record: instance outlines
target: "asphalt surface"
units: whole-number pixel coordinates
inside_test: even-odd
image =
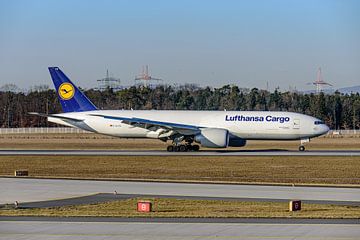
[[[185,196],[192,197],[227,198],[244,198],[271,200],[297,199],[314,201],[333,202],[349,202],[349,204],[360,201],[360,188],[304,187],[276,186],[242,185],[212,184],[176,183],[142,182],[110,181],[74,180],[52,179],[9,178],[0,178],[0,204],[11,203],[17,201],[21,204],[27,202],[35,202],[64,199],[78,197],[82,197],[99,193],[114,193],[115,191],[119,194],[142,195],[157,195],[177,197]]]
[[[87,239],[103,239],[107,240],[118,239],[136,240],[151,239],[181,240],[200,239],[307,239],[359,239],[360,233],[360,224],[318,224],[300,223],[296,224],[280,223],[220,223],[212,222],[208,223],[204,222],[200,223],[193,222],[189,223],[183,222],[152,222],[147,219],[142,222],[106,222],[46,221],[0,221],[0,239],[11,239],[15,240],[20,239],[34,240],[53,239],[70,239],[74,240]]]
[[[37,155],[44,155],[67,156],[71,155],[94,156],[360,156],[360,150],[314,150],[301,152],[299,151],[293,151],[277,149],[269,149],[267,150],[222,150],[191,152],[170,152],[158,150],[143,150],[145,151],[138,150],[134,151],[126,150],[0,150],[0,155],[5,156]]]
[[[145,217],[81,217],[66,217],[32,216],[0,216],[0,223],[6,221],[25,221],[30,222],[34,221],[47,222],[127,222],[142,223],[146,222],[155,223],[244,223],[267,224],[335,224],[360,224],[360,219],[322,219],[300,218],[205,218],[179,218],[157,217],[153,217],[149,218]]]
[[[218,200],[250,202],[252,201],[259,202],[289,202],[289,199],[275,199],[253,198],[237,198],[215,197],[189,196],[183,196],[161,195],[151,195],[129,194],[100,193],[92,195],[72,198],[46,201],[32,202],[21,203],[18,207],[23,208],[41,208],[60,207],[77,205],[84,204],[91,204],[129,199],[134,198],[167,198],[178,199],[201,200]],[[356,206],[360,206],[360,201],[356,202],[352,201],[335,201],[313,200],[304,200],[303,203],[316,204],[328,204],[337,205]],[[0,203],[0,207],[2,206]]]

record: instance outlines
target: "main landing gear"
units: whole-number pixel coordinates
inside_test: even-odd
[[[183,144],[179,145],[170,145],[167,147],[167,151],[170,152],[180,152],[195,151],[199,151],[199,145],[194,145],[188,144],[184,145]]]
[[[170,145],[167,147],[167,151],[170,152],[180,152],[195,151],[199,151],[200,146],[198,145],[192,145],[192,144],[194,141],[193,137],[189,136],[177,135],[172,138],[172,145]]]

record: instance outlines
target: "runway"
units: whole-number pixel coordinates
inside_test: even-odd
[[[360,224],[360,219],[353,219],[349,218],[335,219],[326,218],[322,219],[316,218],[234,218],[208,217],[196,218],[188,217],[184,218],[170,217],[123,217],[93,217],[89,216],[69,217],[43,216],[0,216],[0,222],[20,221],[33,222],[91,222],[93,223],[98,222],[127,223],[197,223],[237,223],[260,224],[284,224],[288,225],[293,224],[342,224],[346,225],[351,224]]]
[[[0,178],[0,204],[13,203],[17,201],[21,203],[28,202],[35,202],[71,198],[90,195],[98,193],[112,193],[115,191],[120,194],[150,195],[202,197],[227,198],[240,198],[267,199],[293,199],[308,200],[349,202],[349,204],[360,201],[360,188],[342,188],[320,187],[299,187],[277,186],[239,185],[213,184],[175,183],[141,182],[109,181],[73,180],[37,179],[15,178]]]
[[[145,220],[144,222],[67,222],[61,221],[57,222],[41,221],[0,221],[0,239],[26,239],[30,240],[57,239],[71,239],[75,240],[86,239],[102,239],[109,240],[116,239],[139,240],[147,239],[172,240],[209,239],[287,239],[291,240],[298,239],[359,239],[360,233],[360,227],[356,224],[311,224],[257,223],[185,223],[163,222],[149,222]]]
[[[126,150],[0,150],[0,156],[10,156],[33,155],[39,156],[40,155],[65,156],[75,156],[73,155],[82,156],[360,156],[360,150],[314,150],[301,152],[299,151],[295,151],[276,149],[271,149],[267,150],[215,150],[211,151],[209,150],[205,150],[197,152],[168,152],[164,150],[138,150],[134,151]]]

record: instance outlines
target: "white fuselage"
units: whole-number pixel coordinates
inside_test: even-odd
[[[48,121],[68,126],[76,127],[102,134],[118,137],[131,138],[158,138],[162,132],[160,128],[155,130],[130,125],[118,120],[109,119],[92,116],[98,114],[119,117],[150,119],[153,121],[165,122],[195,126],[202,128],[218,128],[228,130],[232,138],[267,140],[291,140],[311,138],[324,134],[330,129],[324,124],[319,124],[320,120],[316,118],[303,114],[288,112],[248,111],[183,111],[161,110],[95,110],[97,111],[77,112],[54,114],[57,116],[62,116],[76,119],[83,120],[81,124],[62,120],[58,118],[48,117]]]

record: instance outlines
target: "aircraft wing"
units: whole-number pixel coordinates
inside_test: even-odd
[[[97,114],[91,114],[91,116],[95,116],[102,117],[106,119],[117,120],[122,121],[122,123],[128,124],[134,126],[146,128],[148,129],[152,127],[156,127],[172,131],[177,132],[181,134],[188,135],[197,134],[200,130],[201,127],[192,125],[174,123],[170,122],[154,121],[154,120],[139,118],[132,118],[113,116]]]
[[[144,128],[149,129],[155,131],[159,129],[164,129],[160,137],[167,137],[173,135],[177,133],[185,135],[193,135],[199,133],[201,127],[192,125],[181,124],[169,122],[156,121],[148,119],[138,118],[133,118],[113,116],[98,114],[89,114],[89,116],[101,117],[107,119],[116,120],[120,121],[125,124],[131,125],[131,126]],[[42,117],[51,117],[60,119],[74,126],[90,131],[95,131],[89,128],[84,122],[85,119],[81,119],[53,114],[46,114],[33,112],[29,112],[30,115],[34,115]]]

